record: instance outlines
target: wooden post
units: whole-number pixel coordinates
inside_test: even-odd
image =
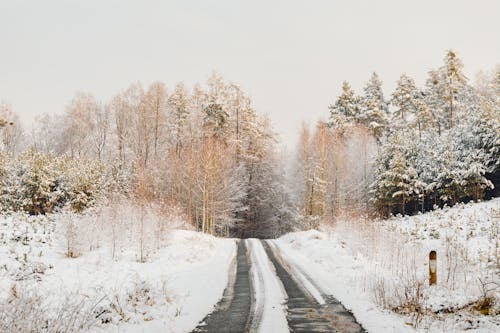
[[[429,255],[429,285],[435,285],[437,282],[437,255],[436,251],[431,251]]]

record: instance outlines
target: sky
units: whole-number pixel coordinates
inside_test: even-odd
[[[472,79],[479,70],[492,70],[500,61],[500,0],[377,0],[284,1],[191,0],[165,1],[143,0],[46,0],[42,1],[0,0],[0,100],[10,103],[28,128],[35,125],[35,115],[43,113],[61,113],[76,91],[90,92],[104,102],[133,82],[139,81],[145,85],[157,80],[163,81],[170,87],[181,81],[191,86],[196,82],[204,82],[213,71],[219,72],[228,80],[239,84],[250,95],[257,111],[268,114],[286,146],[294,146],[302,122],[315,123],[319,118],[328,119],[328,107],[340,93],[342,81],[347,80],[359,93],[373,70],[383,79],[386,97],[390,95],[400,74],[405,73],[415,78],[418,84],[423,85],[428,71],[441,65],[446,50],[454,49],[463,60],[466,74]]]

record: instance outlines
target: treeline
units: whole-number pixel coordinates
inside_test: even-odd
[[[187,221],[198,230],[218,235],[271,237],[290,230],[295,224],[313,228],[323,221],[332,221],[342,215],[395,214],[410,214],[461,201],[476,200],[498,195],[500,162],[500,70],[481,76],[473,86],[464,74],[462,63],[453,51],[448,51],[441,67],[430,71],[424,87],[418,87],[412,77],[402,74],[395,90],[388,99],[383,95],[381,79],[374,72],[359,96],[345,81],[340,95],[331,106],[328,120],[319,122],[313,130],[303,126],[292,169],[285,172],[283,156],[277,152],[277,138],[268,119],[255,111],[249,98],[238,85],[224,81],[220,75],[213,74],[204,85],[195,84],[190,90],[180,82],[170,90],[163,82],[155,82],[146,87],[136,82],[106,102],[98,101],[92,94],[78,92],[66,106],[64,114],[38,116],[31,132],[24,131],[17,116],[6,103],[0,104],[0,122],[2,151],[0,173],[2,187],[0,206],[2,210],[23,210],[33,214],[42,214],[67,207],[78,212],[106,198],[121,196],[134,199],[140,205],[180,207]]]
[[[452,205],[461,201],[477,200],[497,195],[500,184],[500,69],[491,74],[481,74],[473,87],[463,72],[463,64],[454,51],[447,51],[443,66],[430,72],[424,87],[417,87],[414,80],[406,74],[401,75],[396,88],[389,98],[384,97],[381,80],[375,72],[367,82],[361,95],[356,94],[347,82],[343,84],[342,93],[330,107],[329,122],[319,122],[313,134],[305,129],[302,135],[295,169],[302,179],[296,200],[306,220],[330,220],[343,213],[354,214],[411,214],[432,209],[436,205]]]
[[[267,117],[257,114],[249,98],[238,85],[224,81],[220,75],[213,74],[204,86],[197,84],[190,90],[180,82],[170,91],[163,82],[154,82],[146,88],[136,82],[104,104],[91,94],[78,92],[68,104],[63,114],[37,117],[32,133],[23,133],[19,126],[7,126],[3,129],[5,157],[25,162],[7,162],[10,169],[20,168],[24,164],[34,168],[46,168],[48,164],[35,162],[37,158],[54,159],[56,174],[48,183],[52,183],[59,172],[62,179],[76,173],[65,167],[59,159],[86,166],[101,165],[103,187],[106,192],[138,198],[137,202],[161,202],[167,205],[182,206],[187,219],[196,229],[213,234],[243,236],[276,235],[289,228],[286,216],[289,208],[283,188],[283,167],[276,151],[276,136]],[[72,199],[56,199],[57,204],[44,205],[51,208],[69,204],[77,209],[83,205],[73,203]],[[28,206],[9,204],[10,209],[24,209],[32,213],[45,213],[49,208],[21,208]],[[89,176],[77,180],[82,183],[86,182],[90,192],[94,191],[92,186],[101,183]],[[18,123],[11,111],[4,106],[2,117]],[[26,189],[23,195],[34,201],[35,192]],[[14,181],[18,187],[26,187],[21,176]],[[16,157],[17,153],[27,148],[29,152]],[[8,190],[3,186],[4,197],[10,197]],[[11,175],[23,173],[19,170],[10,170]],[[10,176],[4,182],[13,182],[14,177]],[[87,173],[83,168],[78,174]]]

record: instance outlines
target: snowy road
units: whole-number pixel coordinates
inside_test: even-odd
[[[247,248],[244,241],[238,241],[237,248],[236,260],[233,271],[231,272],[232,276],[229,280],[229,284],[224,293],[223,297],[216,306],[214,311],[206,316],[199,325],[193,332],[199,333],[204,332],[210,333],[211,332],[229,333],[238,332],[248,332],[253,321],[251,307],[254,302],[249,273],[250,265]]]
[[[238,240],[238,249],[231,280],[222,299],[216,306],[213,312],[206,317],[193,332],[243,332],[260,333],[271,332],[275,333],[284,332],[365,332],[351,313],[332,297],[321,291],[309,275],[287,261],[273,241],[263,241],[255,239]]]

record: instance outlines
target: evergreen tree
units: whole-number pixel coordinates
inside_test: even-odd
[[[205,127],[209,130],[212,135],[225,141],[228,130],[229,120],[229,115],[224,109],[223,105],[215,103],[210,103],[205,107],[204,112],[205,113],[204,120]]]
[[[408,152],[407,134],[394,133],[388,139],[381,149],[381,153],[377,161],[376,180],[371,186],[371,192],[377,208],[385,214],[395,211],[405,214],[407,203],[413,200],[416,194],[417,197],[422,186],[418,180],[417,170],[416,170],[411,157]]]
[[[392,114],[391,126],[399,128],[416,126],[418,129],[420,139],[422,136],[422,131],[434,124],[434,116],[430,108],[425,101],[423,93],[417,88],[413,79],[407,75],[403,74],[397,82],[397,86],[392,95],[391,104],[396,108]]]
[[[341,128],[348,122],[353,121],[359,117],[360,107],[360,99],[355,93],[352,89],[347,81],[344,81],[342,87],[342,94],[338,98],[335,104],[329,106],[330,114],[330,118],[329,125],[332,127]]]
[[[456,102],[460,101],[460,94],[465,87],[467,79],[463,73],[463,65],[461,61],[453,50],[449,50],[445,57],[445,65],[441,68],[442,78],[442,83],[445,87],[445,97],[448,101],[448,107],[449,117],[448,124],[451,129],[454,124],[454,119],[457,107]]]
[[[419,133],[419,137],[422,138],[422,132],[428,129],[435,127],[436,121],[435,117],[430,108],[426,103],[421,92],[420,91],[414,99],[415,109],[415,122]]]
[[[388,105],[384,98],[382,90],[382,82],[376,73],[374,72],[364,88],[364,93],[362,99],[360,111],[357,117],[356,116],[358,122],[364,125],[372,131],[375,137],[380,138],[386,129],[388,122]]]
[[[412,116],[415,116],[416,112],[416,100],[418,97],[418,90],[413,79],[406,75],[402,74],[397,82],[397,86],[395,90],[392,95],[391,104],[395,106],[395,110],[392,115],[392,123],[398,123],[404,126],[407,122],[412,120]]]
[[[446,128],[442,125],[446,123],[446,116],[445,111],[447,106],[446,101],[444,89],[443,85],[441,83],[441,79],[438,70],[432,70],[429,72],[429,76],[426,82],[426,87],[424,93],[424,97],[425,103],[430,109],[436,122],[437,129],[439,134]]]
[[[439,130],[452,128],[455,124],[459,116],[465,112],[464,108],[467,104],[467,92],[468,94],[467,79],[463,72],[463,64],[454,51],[450,50],[445,54],[444,65],[437,70],[430,71],[428,80],[426,84],[427,88],[426,94],[427,98],[427,103],[434,111],[436,118],[439,123]]]

